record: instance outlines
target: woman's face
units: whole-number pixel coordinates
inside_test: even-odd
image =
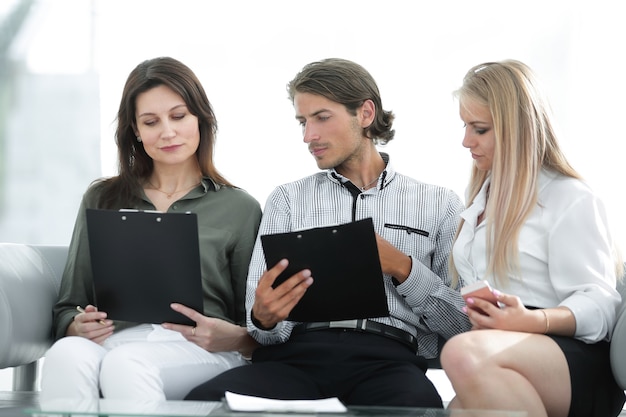
[[[175,165],[183,163],[194,157],[199,144],[200,136],[198,118],[191,113],[182,97],[166,86],[160,85],[138,95],[136,101],[136,111],[135,118],[137,126],[137,135],[141,138],[145,151],[153,160],[156,165]]]
[[[495,133],[493,127],[492,117],[488,107],[473,100],[469,99],[465,99],[460,102],[460,117],[464,123],[465,133],[462,143],[462,145],[470,150],[476,168],[484,171],[491,170],[493,162],[495,143]]]

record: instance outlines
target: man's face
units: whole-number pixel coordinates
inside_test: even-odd
[[[303,138],[320,169],[336,168],[351,160],[358,159],[364,146],[368,143],[369,139],[364,136],[362,127],[363,121],[362,107],[358,109],[356,115],[350,114],[344,105],[335,102],[319,95],[308,93],[295,93],[294,100],[295,116],[302,126]]]

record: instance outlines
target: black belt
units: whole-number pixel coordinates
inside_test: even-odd
[[[416,353],[418,349],[418,343],[416,337],[409,333],[392,326],[365,319],[355,319],[351,320],[347,320],[323,322],[309,322],[296,325],[292,330],[292,334],[296,334],[319,330],[336,329],[340,329],[366,332],[387,337],[400,342],[408,346]]]

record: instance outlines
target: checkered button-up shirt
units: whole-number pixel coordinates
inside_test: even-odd
[[[436,357],[439,353],[439,337],[446,339],[456,334],[470,329],[470,324],[462,308],[465,304],[458,290],[465,283],[461,282],[456,288],[451,288],[451,279],[448,275],[448,260],[463,204],[458,195],[449,189],[420,182],[394,171],[386,154],[381,153],[387,165],[375,188],[360,192],[333,168],[278,187],[268,197],[258,235],[282,233],[341,224],[372,217],[375,231],[395,247],[412,258],[412,268],[407,280],[400,284],[390,275],[383,275],[390,316],[374,320],[403,330],[417,337],[419,347],[418,354],[427,358]],[[259,236],[257,238],[249,270],[246,300],[248,329],[254,338],[264,345],[280,343],[287,341],[296,322],[282,321],[270,330],[261,330],[252,323],[250,312],[253,305],[257,283],[267,267]]]

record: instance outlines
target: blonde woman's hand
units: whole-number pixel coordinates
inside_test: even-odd
[[[576,318],[570,309],[564,306],[540,309],[527,309],[517,296],[496,292],[500,307],[493,305],[488,301],[477,298],[466,300],[467,304],[466,311],[474,330],[487,329],[495,329],[540,334],[551,334],[572,337],[576,330]],[[484,315],[480,313],[479,309],[484,311]]]
[[[466,311],[474,330],[487,329],[495,329],[515,331],[530,331],[535,320],[535,315],[533,311],[526,308],[517,296],[495,291],[496,296],[499,306],[494,305],[489,301],[480,298],[470,297],[466,300],[467,307]]]

